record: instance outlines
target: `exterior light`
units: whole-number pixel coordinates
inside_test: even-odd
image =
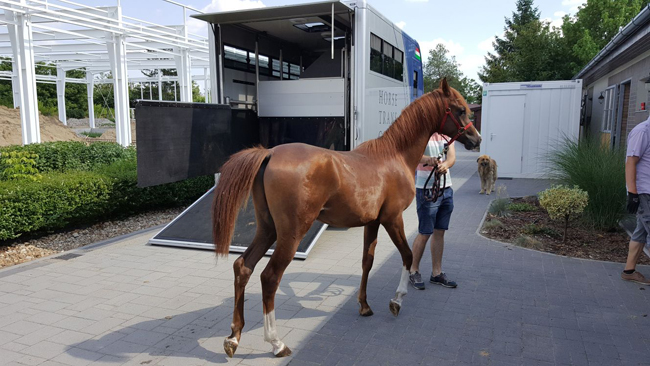
[[[604,96],[603,93],[605,92],[601,92],[599,97],[598,98],[599,103],[602,104],[604,100]]]

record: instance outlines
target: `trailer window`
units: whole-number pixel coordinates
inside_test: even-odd
[[[403,52],[379,37],[371,33],[370,42],[371,47],[370,54],[370,70],[401,81],[403,80]]]
[[[382,40],[378,37],[371,33],[371,46],[370,65],[370,69],[375,72],[382,73]]]
[[[413,80],[413,98],[417,98],[418,96],[418,71],[416,70],[414,71]]]
[[[396,48],[394,48],[394,68],[393,77],[398,80],[403,80],[403,52]]]
[[[393,50],[393,46],[388,43],[384,41],[383,48],[383,57],[384,61],[383,70],[383,74],[392,78],[394,78],[394,75],[393,71],[394,67]]]
[[[226,68],[244,71],[251,73],[255,73],[255,52],[241,49],[224,44],[224,65]],[[271,76],[280,79],[280,61],[261,54],[259,56],[259,69],[260,75]],[[285,61],[284,66],[283,79],[299,79],[301,73],[301,69],[299,65],[293,64]]]

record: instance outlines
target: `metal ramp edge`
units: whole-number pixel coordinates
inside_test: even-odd
[[[214,191],[215,187],[214,186],[159,231],[150,239],[148,240],[148,244],[153,245],[210,250],[214,250],[214,245],[211,240],[211,230],[208,230],[208,235],[205,234],[205,230],[201,233],[196,230],[188,230],[192,233],[185,238],[180,238],[170,239],[168,235],[166,238],[165,232],[173,230],[175,225],[182,224],[182,221],[192,214],[196,214],[195,210],[205,210],[206,200],[211,201],[211,195]],[[294,259],[306,259],[315,244],[329,225],[316,221],[301,242],[299,249],[295,254]],[[230,253],[243,253],[247,248],[247,246],[233,244],[230,247]],[[209,210],[200,216],[211,221],[211,211]],[[191,234],[203,234],[203,239],[192,240]],[[269,249],[265,255],[268,256],[273,255],[274,249]],[[238,223],[242,218],[243,209],[238,218]],[[252,203],[247,206],[253,210]],[[308,246],[304,247],[305,242],[305,240]],[[299,250],[302,246],[303,250]]]

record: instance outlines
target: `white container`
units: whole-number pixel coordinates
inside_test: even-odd
[[[481,153],[488,155],[497,161],[499,178],[547,178],[550,172],[549,155],[557,148],[565,137],[577,141],[579,134],[580,108],[581,104],[582,80],[570,80],[566,81],[549,81],[483,84],[482,116],[482,136]]]

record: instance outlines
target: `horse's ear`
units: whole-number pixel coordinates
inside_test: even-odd
[[[446,97],[450,97],[451,95],[451,91],[448,83],[446,77],[441,80],[439,88],[441,89],[443,93]]]

